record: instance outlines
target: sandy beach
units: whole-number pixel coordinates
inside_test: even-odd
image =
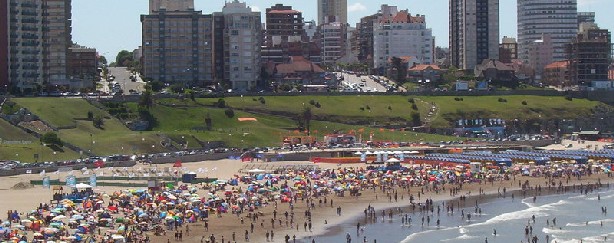
[[[453,196],[448,193],[449,188],[457,185],[445,185],[439,193],[430,190],[426,187],[394,188],[390,190],[398,193],[397,202],[380,189],[363,189],[358,197],[350,196],[346,193],[344,197],[340,197],[330,194],[326,197],[326,203],[318,202],[324,198],[315,198],[311,201],[298,199],[294,207],[294,221],[292,225],[285,220],[284,213],[292,211],[288,203],[277,203],[277,209],[273,203],[264,205],[256,210],[260,215],[256,221],[249,219],[245,213],[239,216],[228,213],[217,217],[213,215],[209,217],[207,231],[202,221],[183,225],[183,242],[205,242],[212,233],[215,237],[217,242],[244,242],[244,232],[249,231],[250,242],[284,242],[284,237],[288,234],[291,243],[295,236],[297,240],[306,239],[302,242],[318,242],[317,236],[329,233],[340,223],[355,220],[363,215],[363,210],[369,205],[379,212],[385,209],[409,206],[409,198],[412,194],[417,202],[424,202],[427,198],[436,201],[456,200],[459,196],[477,196],[481,190],[481,197],[495,197],[505,187],[509,194],[516,190],[520,190],[518,180],[527,181],[532,186],[540,185],[546,188],[546,180],[542,177],[519,177],[505,181],[497,181],[490,183],[478,183],[464,184],[461,191]],[[0,190],[3,200],[0,200],[0,211],[15,210],[22,212],[27,212],[34,209],[42,202],[49,202],[52,196],[51,190],[37,186],[27,189],[11,189],[15,184],[35,179],[40,180],[42,175],[21,175],[0,179]],[[193,163],[184,163],[182,168],[172,168],[171,170],[177,169],[181,172],[196,172],[199,178],[206,177],[222,179],[227,179],[240,174],[239,171],[247,165],[251,168],[264,168],[268,166],[305,165],[314,165],[309,162],[244,163],[236,160],[222,160]],[[599,174],[588,177],[584,177],[580,180],[572,179],[567,185],[583,185],[600,182],[610,184],[613,180],[604,174]],[[316,164],[322,169],[356,168],[360,167],[365,168],[367,164],[338,165],[334,164]],[[161,242],[174,241],[173,232],[169,231],[166,236],[155,236],[151,233],[145,233],[151,237],[151,242]],[[127,188],[105,187],[97,187],[94,192],[104,192],[111,193]],[[309,222],[309,217],[305,217],[305,211],[309,209],[309,202],[315,205],[311,210],[311,230],[305,230],[305,224]],[[60,178],[64,179],[69,173],[47,174],[53,179]],[[149,165],[139,165],[125,170],[138,170],[152,167]],[[102,168],[91,173],[110,173],[110,168]],[[268,240],[265,233],[274,231],[274,238]],[[173,165],[153,165],[160,169],[165,169]],[[73,175],[80,177],[83,171],[72,171]],[[277,210],[277,216],[272,225],[273,211]],[[337,207],[341,207],[341,215],[337,215]],[[199,190],[199,194],[206,194],[206,190]],[[186,230],[185,225],[189,225],[189,236]],[[244,190],[246,184],[239,184]],[[241,225],[241,217],[245,221]],[[251,225],[254,225],[252,234]],[[233,241],[233,232],[236,237]]]

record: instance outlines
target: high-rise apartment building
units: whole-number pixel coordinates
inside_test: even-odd
[[[499,60],[503,63],[511,63],[513,59],[517,59],[518,52],[517,47],[517,43],[515,38],[504,36],[499,47]]]
[[[319,25],[318,28],[316,40],[320,47],[321,53],[321,65],[334,65],[338,59],[345,55],[346,51],[347,31],[347,24],[339,22],[334,21],[332,22],[328,22],[324,24]]]
[[[612,44],[611,41],[611,33],[606,29],[600,29],[595,23],[582,23],[579,32],[570,44],[566,44],[568,56],[571,84],[576,85],[589,86],[592,81],[601,81],[608,80],[608,72],[611,61]]]
[[[0,5],[0,26],[4,26],[4,28],[0,28],[0,93],[8,92],[9,78],[9,21],[9,13],[8,9],[9,7],[4,0]]]
[[[328,22],[333,22],[335,21],[326,21],[326,18],[334,17],[336,21],[335,22],[339,22],[343,24],[347,24],[347,0],[317,0],[318,7],[317,5],[318,11],[318,26]]]
[[[223,19],[216,19],[215,24],[223,24],[223,29],[216,27],[216,31],[221,31],[224,33],[219,35],[224,41],[215,40],[217,45],[221,43],[222,47],[218,46],[215,47],[216,52],[223,49],[223,74],[218,76],[223,77],[225,83],[229,85],[234,91],[246,91],[256,87],[258,80],[260,80],[261,62],[262,31],[261,16],[260,12],[255,12],[243,2],[236,0],[225,4],[221,13],[214,13],[214,16],[223,16]],[[217,32],[214,36],[218,37]]]
[[[203,15],[201,11],[196,11],[187,7],[182,9],[176,9],[170,12],[163,8],[149,10],[151,14],[141,15],[142,35],[143,75],[147,78],[168,83],[178,83],[188,86],[202,86],[211,84],[213,80],[213,15]]]
[[[581,24],[584,23],[595,23],[595,16],[596,18],[595,12],[579,12],[577,13],[578,21],[578,29],[579,29]]]
[[[10,0],[3,3],[8,5],[8,23],[8,43],[8,67],[9,65],[8,75],[11,85],[22,91],[32,91],[44,85],[44,69],[43,26],[44,22],[43,15],[43,0]]]
[[[499,49],[499,0],[450,0],[449,3],[449,34],[449,38],[451,64],[462,69],[473,69],[476,65],[481,63],[485,59],[498,59]]]
[[[79,80],[72,80],[78,83],[73,83],[68,75],[68,56],[69,48],[72,44],[71,31],[71,0],[43,0],[43,14],[45,20],[43,23],[44,28],[43,35],[43,42],[44,56],[46,60],[44,63],[44,78],[51,85],[56,86],[63,86],[82,87]]]
[[[0,54],[3,58],[0,62],[0,85],[10,85],[23,92],[36,92],[54,86],[74,86],[67,75],[68,55],[68,49],[72,43],[71,36],[71,0],[8,0],[0,2],[0,24],[5,27],[0,28]]]
[[[303,40],[305,34],[302,14],[303,13],[297,10],[293,10],[291,6],[285,6],[282,4],[278,4],[266,9],[266,41],[265,45],[280,45],[289,42],[299,42]]]
[[[432,30],[426,27],[425,15],[419,15],[413,16],[406,10],[396,11],[396,6],[393,14],[384,14],[378,18],[378,20],[374,22],[373,27],[374,68],[382,70],[386,69],[390,58],[395,57],[411,57],[421,64],[432,64],[434,60],[434,52]],[[381,6],[387,8],[390,6]]]
[[[303,56],[302,45],[303,42],[307,43],[302,15],[301,11],[293,10],[291,6],[285,6],[282,4],[278,4],[266,9],[266,29],[264,32],[264,42],[262,48],[261,55],[264,63],[271,61],[277,64],[289,61],[290,56]]]
[[[533,78],[536,80],[542,80],[543,76],[544,68],[548,65],[554,62],[553,57],[554,48],[552,39],[549,34],[542,34],[542,37],[528,44],[528,59],[527,63],[533,70]]]
[[[194,0],[150,0],[149,3],[149,14],[153,14],[155,10],[156,11],[161,11],[163,10],[168,12],[177,11],[183,11],[194,10]]]
[[[360,23],[357,24],[358,45],[357,50],[358,48],[358,57],[359,61],[364,62],[368,61],[373,59],[374,39],[374,25],[378,18],[380,14],[374,14],[361,18]],[[371,69],[373,67],[373,63],[371,61],[369,64]]]
[[[566,57],[564,46],[574,38],[577,32],[578,24],[577,0],[517,0],[517,24],[519,51],[519,57],[523,62],[528,62],[529,56],[529,48],[533,42],[542,38],[542,34],[548,34],[552,40],[553,50],[553,61],[563,61]]]
[[[97,56],[97,52],[95,48],[90,48],[78,45],[74,45],[68,48],[68,58],[67,73],[70,79],[74,84],[70,87],[77,87],[81,88],[92,87],[94,86],[94,81],[99,78],[97,69],[98,67]],[[78,86],[75,82],[79,82]]]

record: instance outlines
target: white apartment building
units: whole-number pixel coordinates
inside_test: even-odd
[[[518,51],[519,58],[525,62],[528,62],[530,58],[530,48],[536,40],[542,39],[543,34],[549,35],[552,41],[553,51],[553,61],[560,61],[566,59],[566,55],[564,45],[570,43],[577,33],[578,23],[577,0],[518,0],[517,5],[517,13],[518,15],[517,24],[519,52]]]
[[[431,29],[426,27],[425,15],[419,15],[413,16],[406,10],[396,12],[396,6],[393,12],[391,9],[382,9],[381,13],[391,13],[389,14],[383,14],[374,24],[373,29],[374,68],[383,68],[387,67],[389,59],[393,57],[411,57],[422,64],[430,64],[434,62],[433,58],[434,48],[433,44],[434,40]]]
[[[251,8],[247,6],[245,2],[241,2],[235,0],[232,2],[227,2],[223,8],[222,13],[224,17],[224,77],[226,82],[230,83],[234,91],[246,91],[256,86],[257,82],[260,78],[260,70],[262,33],[261,16],[261,12],[253,12]]]

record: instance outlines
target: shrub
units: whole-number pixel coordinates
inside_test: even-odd
[[[205,119],[205,123],[207,130],[211,131],[212,129],[212,120],[209,113],[207,113]]]
[[[569,101],[573,101],[573,97],[569,96],[566,96],[565,99]]]
[[[264,97],[259,97],[258,100],[259,100],[261,104],[265,104],[266,102]]]
[[[44,144],[48,145],[49,146],[54,146],[63,147],[63,143],[56,133],[52,132],[48,132],[41,136],[40,141]]]
[[[418,110],[418,108],[416,104],[415,103],[411,105],[413,106],[411,106],[413,110]]]
[[[358,108],[362,111],[364,111],[366,109],[363,107]]]
[[[93,121],[93,126],[97,128],[101,129],[104,124],[104,120],[102,116],[103,115],[97,115],[94,119],[93,117],[92,123]]]
[[[312,99],[312,100],[309,101],[309,104],[313,106],[315,105],[316,101]]]
[[[390,106],[388,106],[388,110],[392,110],[392,107]]]
[[[366,109],[369,110],[371,109],[369,105],[366,105]]]
[[[415,102],[414,98],[409,98],[408,101],[410,103],[415,103]]]
[[[87,119],[91,121],[92,119],[93,121],[94,115],[92,111],[88,111],[87,115]]]
[[[233,118],[235,114],[234,115],[234,110],[231,108],[227,108],[225,111],[225,115],[229,118]]]
[[[315,107],[317,108],[321,108],[321,104],[318,102],[316,102]]]
[[[503,98],[498,98],[498,102],[507,102],[507,100]]]
[[[216,106],[219,108],[225,108],[226,106],[225,100],[221,98],[217,100]]]
[[[522,105],[527,105],[527,102],[526,101],[522,101]]]

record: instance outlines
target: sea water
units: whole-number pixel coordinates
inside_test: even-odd
[[[556,242],[560,243],[575,242],[614,242],[614,190],[603,189],[584,195],[579,192],[544,196],[538,196],[533,203],[533,196],[524,198],[517,196],[513,199],[509,196],[492,200],[482,203],[478,202],[478,206],[482,212],[481,216],[475,213],[475,201],[468,200],[458,208],[455,202],[453,215],[446,213],[446,207],[442,207],[438,217],[436,207],[442,203],[436,201],[434,213],[429,213],[431,219],[429,225],[426,221],[422,226],[422,217],[428,214],[423,214],[417,209],[412,213],[411,209],[404,208],[402,213],[396,213],[390,220],[387,212],[384,218],[381,214],[381,209],[376,209],[377,221],[365,220],[364,215],[331,228],[334,233],[323,236],[314,237],[315,242],[347,242],[346,235],[349,234],[353,243],[366,241],[371,243],[376,239],[378,243],[397,242],[407,243],[414,242],[445,242],[450,243],[461,242],[486,242],[490,243],[531,242],[532,236],[537,236],[539,242]],[[402,217],[406,214],[411,217],[412,221],[411,225],[402,223]],[[532,234],[525,235],[525,228],[532,228]],[[357,222],[360,222],[362,230],[357,230]],[[436,226],[436,220],[440,218],[440,226]],[[304,239],[303,242],[311,242],[313,239]],[[602,212],[602,207],[612,211]],[[471,213],[471,220],[466,216]],[[464,213],[464,217],[461,216],[461,209]],[[535,216],[535,222],[531,219]]]

